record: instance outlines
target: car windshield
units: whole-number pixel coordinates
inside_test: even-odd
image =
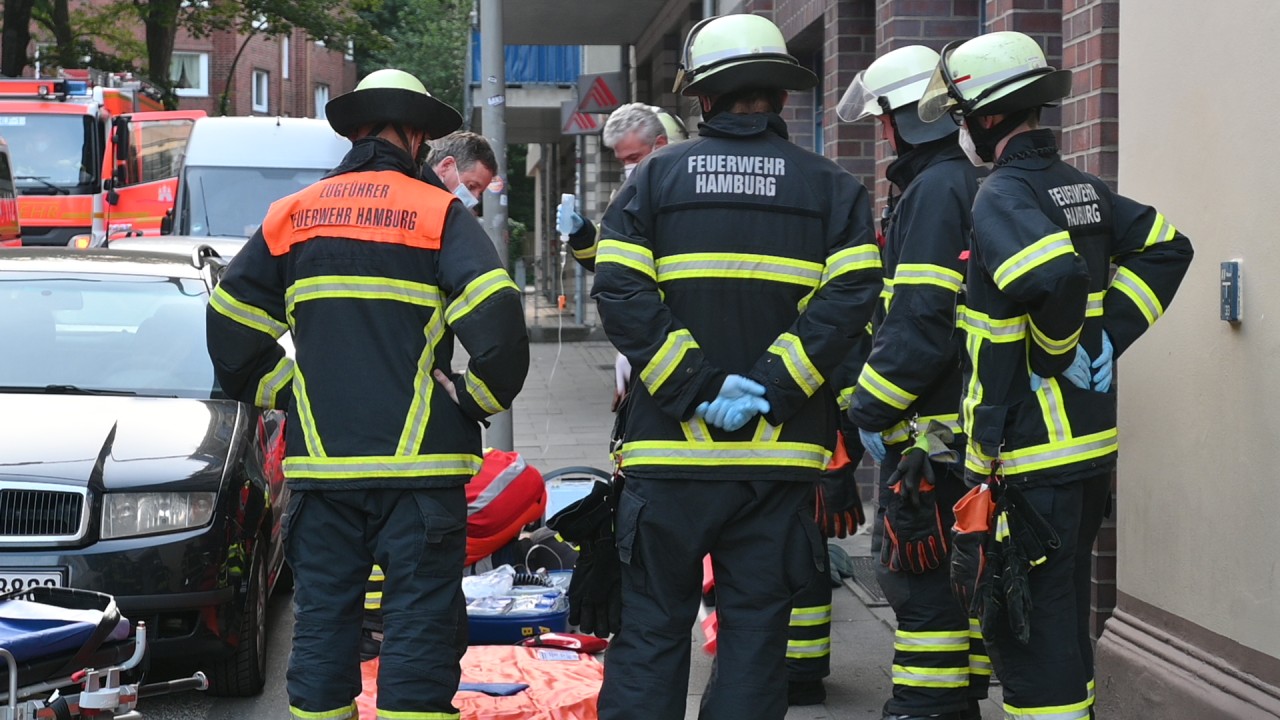
[[[251,236],[261,224],[272,202],[303,189],[321,179],[327,171],[322,169],[255,168],[236,167],[188,167],[185,171],[184,188],[182,201],[189,210],[183,214],[187,227],[179,229],[181,233],[196,236]]]
[[[208,294],[201,280],[140,275],[75,273],[71,274],[0,271],[0,387],[9,392],[115,392],[145,396],[169,396],[199,398],[220,397],[206,348],[204,315]]]
[[[0,114],[0,134],[9,145],[16,185],[20,194],[35,195],[64,194],[81,194],[91,192],[97,181],[97,165],[101,160],[92,137],[93,121],[86,116],[69,114]]]

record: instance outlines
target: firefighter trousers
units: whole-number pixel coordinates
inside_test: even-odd
[[[617,545],[622,567],[623,621],[605,656],[605,675],[598,704],[600,720],[684,720],[690,667],[689,636],[700,606],[703,556],[711,554],[716,583],[716,607],[719,623],[716,671],[704,692],[700,720],[782,720],[787,710],[785,661],[788,623],[795,594],[808,584],[825,560],[825,550],[806,500],[813,491],[812,483],[798,482],[654,480],[629,477],[619,502],[616,524]]]
[[[830,674],[831,652],[832,586],[828,567],[824,566],[796,596],[791,610],[787,641],[786,668],[788,681],[812,681],[824,679]],[[822,545],[825,556],[827,542],[823,540]]]
[[[889,480],[901,458],[899,450],[907,445],[888,446],[881,467],[878,504],[872,539],[872,557],[876,560],[877,580],[897,619],[892,670],[893,695],[885,704],[885,711],[890,714],[921,716],[971,711],[976,702],[987,697],[991,673],[991,665],[976,619],[969,618],[951,592],[949,561],[926,573],[895,572],[879,562],[883,533],[883,524]],[[933,463],[938,507],[942,514],[942,526],[949,529],[954,523],[953,506],[965,492],[964,480],[941,463]]]
[[[371,489],[333,491],[294,491],[285,518],[285,552],[295,577],[293,642],[287,674],[287,690],[293,718],[356,719],[354,700],[361,691],[359,652],[365,588],[374,562],[381,566],[385,580],[382,608],[385,637],[381,648],[377,702],[379,716],[430,717],[440,720],[459,717],[452,703],[460,677],[460,660],[466,648],[465,602],[461,589],[462,566],[465,559],[465,490],[461,487],[411,490]]]
[[[1001,617],[987,640],[992,662],[1003,686],[1006,717],[1015,720],[1040,720],[1048,715],[1063,720],[1083,720],[1091,717],[1093,700],[1093,655],[1088,623],[1092,548],[1105,513],[1110,485],[1110,471],[1062,485],[1023,489],[1025,500],[1053,526],[1062,544],[1048,553],[1047,560],[1029,572],[1029,586],[1032,604],[1030,643],[1020,644]]]

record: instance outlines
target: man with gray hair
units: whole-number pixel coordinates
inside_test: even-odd
[[[432,142],[421,172],[421,180],[441,186],[459,198],[467,209],[472,210],[479,202],[483,192],[497,172],[497,162],[491,146],[487,139],[477,133],[458,131]]]
[[[661,108],[637,102],[623,105],[611,113],[603,128],[602,139],[605,146],[611,149],[619,162],[623,164],[624,178],[628,178],[636,166],[658,148],[689,139],[682,120]],[[561,206],[557,216],[557,233],[568,236],[571,249],[576,260],[587,270],[594,271],[598,230],[595,224],[589,223],[571,207]]]

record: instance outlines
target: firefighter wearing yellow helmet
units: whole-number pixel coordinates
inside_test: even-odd
[[[355,698],[360,694],[359,649],[364,584],[375,562],[385,570],[384,630],[377,698],[379,717],[457,718],[452,702],[460,677],[459,625],[466,622],[461,579],[465,548],[466,482],[480,468],[480,422],[509,406],[523,384],[529,356],[520,297],[483,229],[453,193],[420,181],[417,160],[427,140],[448,135],[460,125],[459,113],[433,97],[412,74],[390,69],[374,72],[325,107],[332,128],[354,141],[350,153],[323,180],[272,204],[263,224],[230,265],[210,300],[207,315],[208,345],[220,388],[242,402],[288,410],[284,475],[292,493],[285,517],[285,554],[295,577],[293,642],[287,677],[290,714],[299,719],[356,717]],[[472,353],[463,374],[449,374],[455,334]],[[297,361],[288,358],[276,339],[291,332]]]
[[[706,20],[692,28],[682,53],[681,92],[698,99],[704,116],[698,138],[654,153],[636,168],[603,217],[593,293],[607,337],[634,367],[620,461],[626,487],[620,491],[614,528],[621,581],[621,626],[611,644],[599,704],[601,720],[676,720],[685,717],[689,634],[697,612],[703,557],[711,555],[717,581],[718,671],[703,695],[702,717],[782,720],[787,710],[787,630],[794,596],[826,563],[813,511],[805,506],[835,447],[834,396],[828,379],[866,325],[882,286],[869,199],[855,178],[832,162],[790,143],[781,115],[788,91],[812,88],[817,78],[788,54],[782,32],[764,17],[731,14]],[[829,652],[829,643],[813,641],[800,649],[815,655]]]
[[[896,156],[885,175],[899,194],[890,196],[883,226],[886,287],[872,351],[842,405],[880,466],[879,508],[872,543],[879,583],[897,618],[892,676],[893,691],[883,710],[886,720],[925,718],[972,720],[980,717],[979,701],[986,697],[991,670],[980,637],[972,638],[969,617],[950,595],[948,532],[954,521],[951,507],[965,492],[963,473],[953,461],[965,443],[959,428],[960,364],[965,348],[955,329],[955,308],[964,306],[962,287],[972,221],[970,212],[980,176],[956,142],[957,126],[946,117],[925,123],[918,116],[918,104],[938,63],[939,54],[923,45],[898,48],[878,58],[852,81],[836,110],[845,122],[875,117]],[[929,427],[946,441],[931,449],[916,444],[928,441]],[[941,450],[951,458],[920,457]]]
[[[1002,532],[983,545],[979,526],[957,521],[952,566],[956,594],[982,622],[990,657],[1003,686],[1006,718],[1090,718],[1094,684],[1089,619],[1090,552],[1107,506],[1117,450],[1115,361],[1167,310],[1193,256],[1189,240],[1155,209],[1115,193],[1106,183],[1063,162],[1052,130],[1039,127],[1040,109],[1070,95],[1070,73],[1049,66],[1037,42],[1018,32],[996,32],[946,47],[918,109],[922,121],[952,116],[961,126],[961,142],[974,162],[994,165],[975,198],[973,246],[960,322],[967,335],[962,424],[967,434],[966,475],[972,486],[999,475],[1006,490],[997,509]],[[979,567],[989,568],[980,590],[974,582]],[[983,558],[1002,557],[1004,563],[984,563]]]

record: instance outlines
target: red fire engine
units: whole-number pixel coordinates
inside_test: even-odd
[[[0,136],[7,141],[12,158],[24,245],[100,245],[108,235],[159,233],[161,218],[171,209],[186,141],[195,119],[206,114],[201,111],[164,111],[155,87],[128,74],[67,70],[57,79],[0,79]]]

